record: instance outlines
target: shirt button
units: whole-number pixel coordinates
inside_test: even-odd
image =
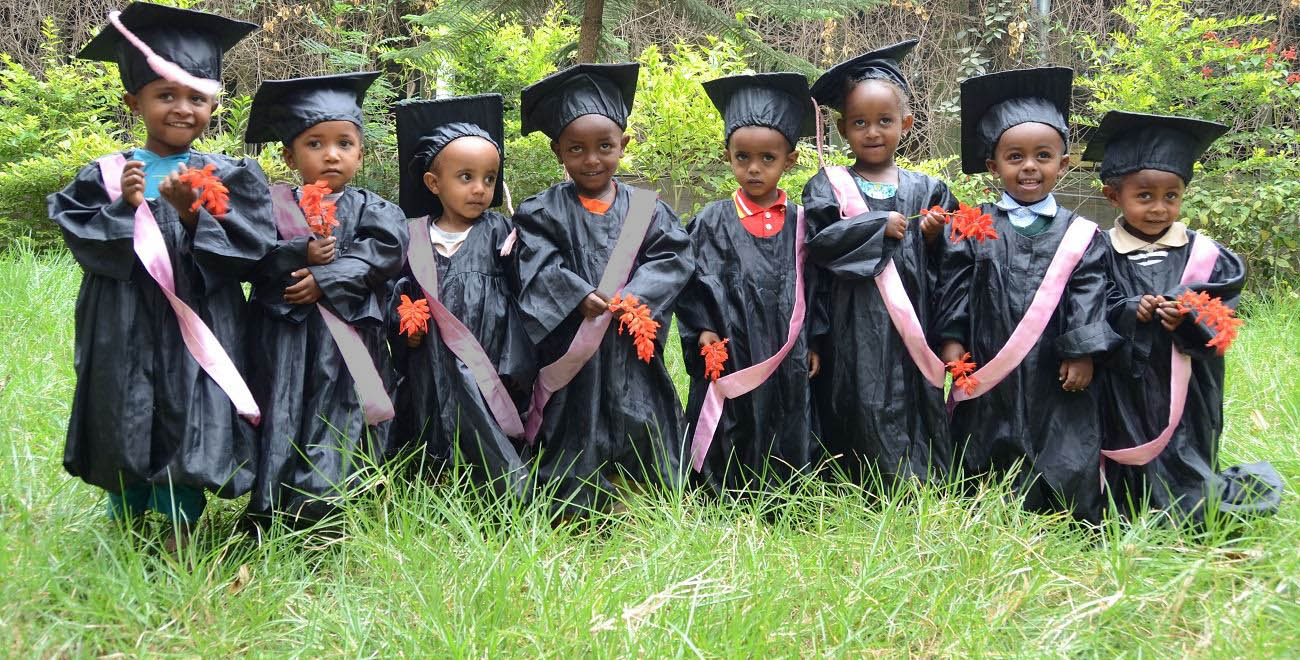
[[[769,223],[770,224],[765,224],[765,228],[767,231],[771,231],[773,228],[771,224]]]
[[[772,215],[771,212],[765,212],[764,216],[766,219],[770,219]],[[769,228],[770,230],[770,225]]]

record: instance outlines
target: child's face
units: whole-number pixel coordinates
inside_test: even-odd
[[[444,217],[450,217],[461,221],[470,222],[479,218],[492,202],[500,166],[500,156],[496,147],[488,141],[476,136],[466,136],[451,141],[438,153],[429,171],[424,174],[423,180],[428,189],[438,197],[444,208]]]
[[[141,117],[147,132],[146,148],[160,155],[172,155],[188,149],[191,143],[201,135],[208,125],[216,105],[215,99],[183,85],[171,82],[161,78],[143,86],[134,94],[124,94],[123,100],[133,113]]]
[[[1109,201],[1121,211],[1126,226],[1137,233],[1154,239],[1162,234],[1179,218],[1185,186],[1181,176],[1161,170],[1147,169],[1125,175],[1117,187],[1103,186],[1103,193]]]
[[[733,132],[726,152],[734,175],[741,188],[750,199],[762,206],[774,201],[782,174],[793,166],[797,160],[797,152],[792,149],[787,139],[778,130],[761,126],[745,126]]]
[[[869,167],[881,167],[893,164],[895,152],[902,137],[911,129],[914,120],[912,115],[905,112],[897,92],[887,83],[877,80],[867,80],[854,85],[846,94],[843,114],[837,123],[837,127],[856,157],[859,165]]]
[[[337,120],[318,123],[294,138],[290,146],[285,148],[283,154],[286,164],[299,172],[303,182],[308,184],[324,180],[333,192],[341,191],[354,177],[361,164],[363,153],[359,128],[350,121]]]
[[[605,116],[596,114],[586,114],[572,121],[551,144],[551,148],[575,184],[579,193],[587,197],[598,197],[606,192],[629,140],[617,123]]]
[[[1069,157],[1060,134],[1051,126],[1035,122],[1028,122],[1011,127],[1004,132],[995,147],[993,158],[985,161],[989,170],[999,176],[1007,193],[1019,202],[1032,203],[1043,200],[1053,189],[1061,173],[1068,164]]]

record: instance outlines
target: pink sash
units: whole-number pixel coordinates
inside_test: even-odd
[[[197,314],[175,294],[174,275],[167,246],[147,201],[137,207],[134,216],[133,247],[138,258],[164,294],[174,311],[183,340],[191,356],[216,384],[224,391],[235,407],[238,414],[255,426],[260,423],[260,411],[246,384],[216,337]],[[121,153],[108,155],[98,159],[104,186],[113,201],[121,196],[121,177],[127,160]]]
[[[733,399],[748,393],[764,383],[781,364],[799,337],[804,322],[806,307],[804,289],[805,237],[806,230],[803,207],[797,207],[795,242],[795,302],[790,319],[787,340],[775,354],[761,362],[723,377],[709,384],[692,441],[692,463],[696,472],[701,471],[721,416],[725,399]]]
[[[430,312],[436,324],[440,338],[456,357],[469,368],[482,395],[497,424],[508,437],[518,437],[524,434],[524,425],[514,404],[493,363],[472,332],[440,302],[437,267],[429,231],[429,218],[426,216],[409,220],[411,242],[408,254],[408,263],[430,306]],[[513,231],[505,243],[513,243]]]
[[[331,312],[325,305],[317,303],[317,308],[338,348],[348,371],[353,379],[367,425],[375,425],[394,418],[394,408],[372,359],[362,340],[355,329]],[[295,200],[292,188],[285,184],[275,184],[270,187],[275,220],[280,236],[287,239],[311,236],[312,232],[300,208]]]
[[[599,347],[613,318],[613,313],[606,311],[597,317],[584,319],[564,355],[540,370],[533,389],[524,438],[532,445],[541,428],[545,406],[553,394],[567,385],[590,359]],[[631,188],[629,209],[596,291],[609,298],[625,285],[630,275],[636,257],[654,214],[657,194],[650,190]]]
[[[876,284],[891,320],[913,361],[925,379],[934,387],[943,388],[945,383],[945,365],[930,349],[913,304],[904,287],[892,258],[875,279]],[[848,169],[842,166],[829,166],[823,168],[840,208],[841,219],[847,219],[870,211],[853,181]]]
[[[1002,349],[990,360],[974,372],[973,377],[979,381],[971,395],[956,387],[951,390],[950,398],[953,403],[978,397],[992,389],[1013,371],[1036,344],[1057,306],[1073,271],[1089,245],[1098,225],[1079,216],[1073,221],[1063,237],[1042,281],[1037,289],[1029,307]]]
[[[1102,455],[1118,463],[1126,465],[1146,465],[1164,450],[1181,421],[1185,406],[1191,371],[1190,358],[1175,346],[1171,346],[1171,364],[1169,416],[1167,426],[1156,438],[1135,447],[1115,450],[1101,450]],[[1188,262],[1185,267],[1180,283],[1184,285],[1207,281],[1219,256],[1219,250],[1211,240],[1197,235],[1194,240]]]

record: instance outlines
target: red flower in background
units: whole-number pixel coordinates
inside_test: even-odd
[[[1272,56],[1268,56],[1270,57],[1267,57],[1265,63],[1266,67],[1272,67],[1276,59]]]
[[[201,168],[190,168],[178,175],[179,180],[188,185],[198,193],[197,197],[190,210],[197,211],[201,206],[206,208],[215,218],[228,213],[228,190],[215,174],[215,164],[209,164]]]
[[[1238,335],[1238,330],[1244,325],[1244,321],[1235,317],[1235,310],[1226,306],[1219,297],[1212,297],[1206,292],[1196,293],[1188,289],[1176,299],[1178,303],[1187,307],[1196,314],[1195,319],[1197,323],[1202,323],[1215,332],[1215,336],[1206,343],[1206,347],[1215,348],[1218,355],[1223,355]]]
[[[1208,31],[1202,34],[1202,39],[1208,41],[1217,40],[1218,36],[1216,32],[1212,31]]]
[[[1282,51],[1281,56],[1284,60],[1289,61],[1294,61],[1296,58],[1296,47],[1293,45]]]
[[[705,368],[705,378],[711,381],[716,381],[721,375],[725,368],[725,363],[729,356],[726,349],[729,339],[723,339],[719,341],[707,344],[701,348],[700,353],[704,358]]]
[[[399,317],[399,333],[409,336],[414,336],[417,332],[422,334],[427,333],[428,323],[431,315],[428,301],[423,298],[413,301],[407,296],[403,294],[397,310]]]
[[[1276,42],[1270,41],[1265,51],[1268,54],[1273,54],[1277,52],[1277,47]]]
[[[1235,38],[1226,43],[1231,47],[1236,48],[1240,47],[1241,44],[1240,44],[1239,40],[1235,39]]]
[[[302,186],[300,193],[301,198],[298,204],[304,213],[307,223],[313,232],[323,237],[328,237],[332,235],[333,228],[340,225],[335,216],[336,206],[335,202],[323,198],[333,192],[323,179],[314,183]]]
[[[1295,84],[1300,81],[1300,73],[1292,73],[1287,76],[1286,81],[1287,84]]]
[[[1201,73],[1202,77],[1207,79],[1211,77],[1213,70],[1207,66],[1202,68]]]
[[[620,294],[615,296],[610,303],[610,311],[620,314],[618,331],[621,336],[626,329],[633,339],[638,358],[649,364],[654,354],[655,342],[660,324],[652,318],[652,313],[648,306],[639,302],[635,296],[630,294],[624,297]]]

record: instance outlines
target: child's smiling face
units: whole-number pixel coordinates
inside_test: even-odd
[[[892,166],[897,149],[902,137],[912,128],[913,116],[907,112],[899,92],[890,84],[881,80],[869,79],[853,85],[845,96],[844,111],[836,126],[856,156],[858,168],[876,169]]]
[[[1007,129],[995,145],[993,158],[986,160],[986,167],[1000,178],[1007,193],[1013,198],[1023,203],[1034,203],[1046,198],[1052,191],[1061,173],[1068,164],[1069,158],[1062,136],[1051,126],[1036,122],[1026,122]]]
[[[607,192],[629,140],[617,123],[607,117],[597,114],[588,114],[579,117],[568,124],[557,138],[551,144],[551,148],[575,184],[578,193],[585,197],[598,198]]]
[[[333,192],[338,192],[352,180],[361,164],[363,152],[359,127],[349,121],[338,120],[321,122],[312,126],[296,137],[283,153],[286,164],[299,172],[303,182],[308,184],[324,180]]]
[[[423,177],[425,185],[438,197],[444,208],[443,215],[454,226],[468,224],[480,217],[492,202],[500,167],[500,155],[496,146],[481,137],[465,136],[451,141],[436,156],[429,171]]]
[[[732,134],[726,152],[735,178],[746,195],[758,205],[767,206],[776,201],[781,175],[797,162],[797,154],[783,134],[772,128],[761,126],[746,126],[735,130]]]
[[[208,125],[216,104],[215,99],[188,87],[160,78],[143,86],[134,94],[125,94],[122,99],[131,110],[142,118],[148,135],[145,148],[161,156],[168,156],[187,150],[191,143],[201,135]]]
[[[1126,227],[1134,234],[1152,241],[1164,233],[1180,216],[1181,205],[1186,185],[1180,176],[1163,170],[1147,169],[1125,175],[1117,185],[1103,185],[1103,193],[1112,204],[1121,210]]]

